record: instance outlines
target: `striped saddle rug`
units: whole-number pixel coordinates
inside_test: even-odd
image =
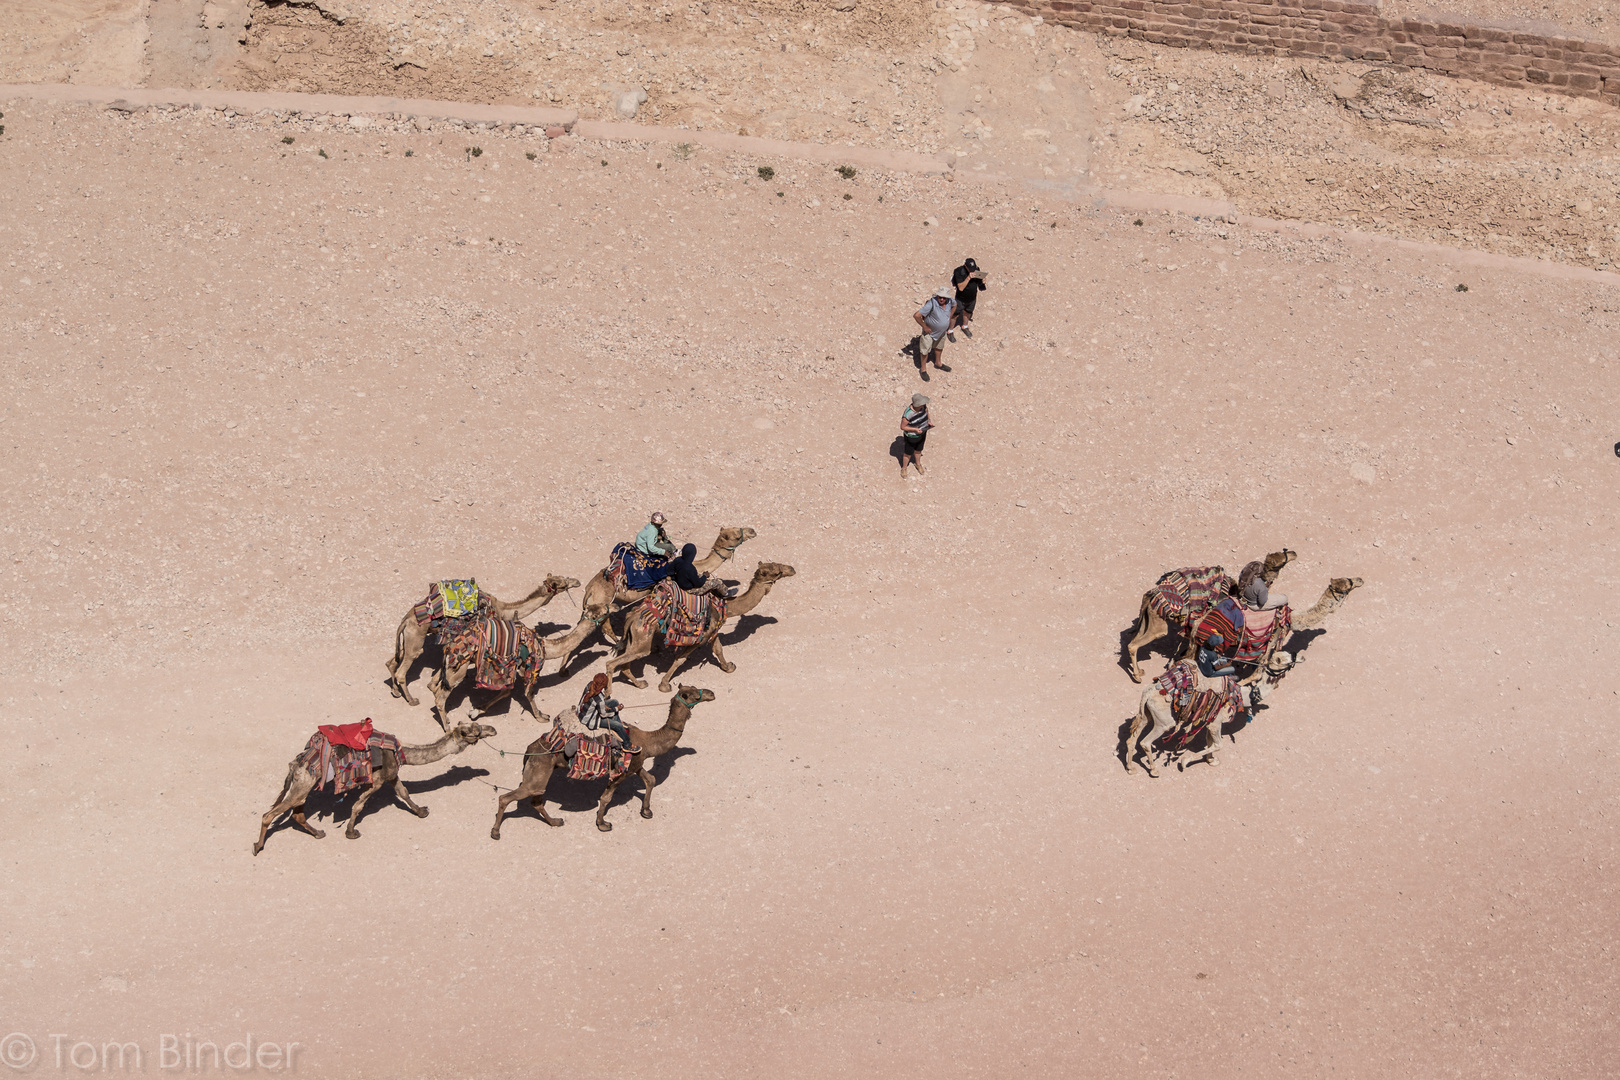
[[[539,677],[543,653],[537,637],[531,629],[518,622],[483,616],[474,619],[444,647],[446,668],[476,664],[476,686],[481,689],[502,691],[512,689],[520,677],[526,685],[532,685]]]
[[[1201,644],[1217,633],[1222,639],[1221,654],[1232,657],[1237,663],[1252,664],[1260,662],[1270,649],[1281,645],[1291,631],[1291,608],[1287,605],[1269,611],[1249,611],[1242,608],[1235,599],[1225,598],[1206,613],[1196,626],[1194,636]]]
[[[1149,594],[1147,603],[1150,610],[1169,622],[1184,625],[1194,622],[1206,612],[1211,605],[1230,595],[1235,590],[1235,582],[1222,566],[1180,568],[1163,574]]]
[[[489,601],[472,578],[429,583],[427,596],[412,607],[411,614],[420,628],[440,636],[441,643],[454,636],[468,624],[474,616],[489,610]]]
[[[367,738],[365,751],[331,741],[326,734],[319,730],[312,735],[297,763],[317,778],[316,788],[330,784],[337,795],[355,788],[369,786],[372,782],[374,766],[380,766],[384,750],[400,756],[401,744],[397,737],[387,733],[372,731]]]
[[[633,757],[631,750],[621,746],[611,735],[583,737],[558,725],[540,739],[542,750],[547,753],[563,753],[569,757],[569,779],[591,780],[605,777],[613,781],[628,771]]]
[[[724,621],[725,613],[724,600],[709,594],[694,594],[681,589],[671,580],[665,579],[656,585],[644,604],[655,621],[655,630],[663,635],[667,647],[683,647],[697,644],[711,630]]]
[[[1242,696],[1236,679],[1229,676],[1205,677],[1192,660],[1181,660],[1171,665],[1152,684],[1169,699],[1173,718],[1178,726],[1158,740],[1163,749],[1178,750],[1194,745],[1199,735],[1213,725],[1217,738],[1223,724],[1243,708]]]

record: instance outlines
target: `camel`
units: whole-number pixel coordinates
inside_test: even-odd
[[[671,679],[691,652],[704,645],[709,646],[718,665],[727,673],[734,672],[735,666],[725,660],[718,636],[725,621],[750,613],[762,600],[777,580],[795,575],[793,567],[784,564],[760,562],[746,592],[728,600],[712,596],[711,618],[700,639],[680,651],[659,684],[659,692],[669,692]],[[619,654],[608,659],[605,669],[611,681],[617,671],[626,669],[629,664],[652,653],[662,632],[644,603],[633,609],[627,620]],[[626,671],[626,677],[636,688],[645,688],[647,681],[635,678]],[[717,609],[721,613],[719,618],[712,617]]]
[[[1133,758],[1144,749],[1143,766],[1150,776],[1159,776],[1153,766],[1154,744],[1181,724],[1185,718],[1172,715],[1170,703],[1154,682],[1142,688],[1138,710],[1132,721],[1126,740],[1126,772],[1133,772]],[[1263,677],[1263,681],[1247,692],[1242,708],[1250,709],[1269,696],[1287,673],[1303,660],[1303,652],[1313,638],[1298,641],[1291,635],[1287,643],[1294,648],[1290,652],[1276,647],[1256,665],[1255,677],[1238,683],[1240,687]],[[1292,635],[1311,634],[1321,631],[1326,620],[1344,601],[1350,593],[1364,584],[1363,578],[1333,578],[1320,598],[1292,623]],[[1223,709],[1221,715],[1207,728],[1208,748],[1198,756],[1178,764],[1179,769],[1203,761],[1216,766],[1221,725],[1233,710]],[[1180,749],[1193,753],[1190,745]],[[1191,651],[1183,660],[1192,660]]]
[[[419,818],[428,816],[428,809],[415,803],[410,797],[399,775],[401,765],[426,765],[459,753],[480,740],[497,735],[495,727],[474,723],[459,724],[434,743],[423,746],[401,745],[398,756],[389,750],[379,750],[373,761],[372,784],[356,798],[346,825],[345,836],[354,840],[361,835],[355,827],[363,808],[371,796],[387,785],[392,784],[394,793],[408,809]],[[291,763],[282,791],[275,804],[262,818],[261,829],[253,849],[254,856],[262,851],[268,831],[281,815],[289,811],[296,826],[319,840],[326,832],[310,825],[306,820],[303,808],[311,792],[319,786],[318,777],[301,763],[305,754],[301,752]]]
[[[514,624],[524,644],[528,646],[534,658],[532,666],[519,673],[513,687],[500,693],[474,714],[474,718],[486,714],[497,704],[521,686],[520,700],[532,715],[541,720],[545,719],[534,704],[533,695],[545,662],[562,656],[565,667],[567,660],[586,638],[597,630],[599,623],[583,616],[569,632],[549,638],[543,638],[521,623]],[[447,651],[445,666],[431,677],[429,685],[435,699],[435,707],[442,727],[448,723],[447,701],[453,692],[475,668],[475,661],[468,661],[453,667]]]
[[[396,631],[396,653],[386,664],[389,675],[388,683],[393,696],[402,698],[412,707],[419,703],[408,691],[409,671],[424,649],[428,636],[434,632],[430,623],[423,623],[416,613],[433,599],[431,592],[429,597],[411,609],[401,621]],[[506,603],[480,588],[481,601],[487,601],[487,613],[507,620],[519,620],[546,605],[557,595],[581,584],[576,578],[548,575],[542,585],[517,603]]]
[[[1131,678],[1138,683],[1142,682],[1143,672],[1138,659],[1138,651],[1169,635],[1172,621],[1188,629],[1195,624],[1210,602],[1208,596],[1190,596],[1184,586],[1188,578],[1201,576],[1212,583],[1214,589],[1235,592],[1238,586],[1221,567],[1179,569],[1163,575],[1155,586],[1143,595],[1136,631],[1124,650]],[[1297,553],[1285,548],[1265,556],[1260,576],[1269,589],[1274,584],[1280,570],[1297,557]]]
[[[1266,653],[1256,660],[1251,671],[1240,679],[1240,685],[1249,686],[1258,682],[1266,675],[1276,653],[1290,640],[1292,634],[1303,631],[1319,631],[1325,621],[1343,602],[1349,593],[1363,585],[1363,579],[1359,578],[1331,578],[1322,596],[1302,615],[1290,621],[1287,631],[1274,639]],[[1183,656],[1186,660],[1196,657],[1198,644],[1189,632]]]
[[[622,580],[615,583],[613,579],[614,568],[611,564],[592,577],[586,587],[582,600],[582,618],[593,618],[611,644],[618,646],[620,641],[609,621],[608,617],[614,605],[627,606],[646,598],[651,590],[629,590],[624,587]],[[721,530],[708,555],[692,563],[698,573],[711,573],[718,570],[732,558],[739,544],[758,536],[752,527],[728,527]],[[572,655],[564,655],[562,669],[566,669]]]
[[[689,687],[683,684],[671,701],[665,724],[659,730],[648,732],[627,724],[632,747],[638,748],[626,772],[610,780],[598,803],[595,826],[602,832],[612,831],[613,825],[605,820],[606,811],[617,788],[626,776],[637,775],[643,787],[641,817],[651,819],[650,796],[656,782],[646,763],[676,747],[694,707],[701,702],[716,700],[712,690]],[[525,752],[522,777],[517,788],[499,796],[496,820],[490,834],[492,839],[499,840],[502,820],[510,803],[527,799],[547,825],[557,827],[564,825],[564,820],[552,817],[543,807],[544,793],[555,768],[568,769],[567,758],[560,752],[546,752],[544,736],[531,743]]]

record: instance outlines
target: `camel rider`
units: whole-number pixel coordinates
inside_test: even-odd
[[[623,746],[629,747],[631,742],[620,712],[621,704],[607,694],[608,684],[604,675],[598,674],[588,686],[582,698],[578,711],[579,719],[582,726],[593,731],[605,729],[615,735]]]
[[[636,550],[644,555],[659,559],[667,559],[674,554],[675,549],[664,529],[666,518],[661,512],[654,511],[650,516],[648,524],[641,529],[635,540]]]
[[[679,588],[690,593],[710,593],[723,598],[729,598],[730,594],[726,586],[718,577],[697,571],[693,563],[697,553],[697,547],[690,543],[685,545],[671,565],[671,577]]]
[[[1224,643],[1223,634],[1212,634],[1197,650],[1197,666],[1203,675],[1210,678],[1234,675],[1236,670],[1231,658],[1222,655],[1221,648]]]
[[[1247,563],[1240,575],[1239,594],[1242,604],[1250,610],[1262,611],[1280,608],[1288,603],[1287,595],[1271,595],[1262,574],[1264,570],[1264,563],[1257,561]]]

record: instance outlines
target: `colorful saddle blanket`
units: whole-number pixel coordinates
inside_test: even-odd
[[[321,729],[311,736],[297,763],[316,777],[317,788],[331,783],[334,794],[341,794],[358,787],[366,787],[372,784],[374,761],[380,765],[382,752],[387,751],[399,756],[401,752],[401,742],[392,734],[370,731],[361,749],[334,742]],[[344,725],[336,730],[370,726],[369,720],[363,725]]]
[[[628,771],[633,757],[631,750],[622,746],[611,736],[584,738],[569,732],[560,726],[555,726],[540,740],[544,753],[567,753],[571,742],[574,750],[570,756],[569,778],[587,780],[605,777],[614,781]]]
[[[1222,566],[1180,568],[1163,574],[1149,595],[1148,603],[1149,609],[1169,622],[1184,625],[1195,622],[1211,605],[1234,592],[1235,582]]]
[[[472,578],[429,583],[428,596],[413,607],[412,616],[421,628],[440,637],[441,644],[463,630],[474,616],[489,610],[489,601]]]
[[[476,687],[492,690],[511,690],[520,676],[526,686],[533,684],[539,677],[543,654],[541,645],[533,630],[518,622],[483,615],[474,619],[444,647],[446,667],[463,667],[470,663],[476,664]]]
[[[723,600],[710,594],[694,594],[681,589],[671,580],[665,579],[657,584],[645,603],[646,609],[655,621],[655,630],[663,635],[666,646],[678,648],[698,644],[706,634],[725,620],[725,606]]]
[[[614,548],[604,575],[611,581],[622,583],[625,588],[634,591],[642,591],[652,588],[657,582],[666,579],[670,572],[670,560],[664,557],[646,555],[629,543],[619,543]]]
[[[1176,728],[1158,740],[1166,750],[1182,749],[1195,744],[1199,735],[1214,724],[1215,736],[1219,737],[1221,725],[1243,708],[1241,691],[1235,678],[1228,676],[1209,678],[1200,675],[1193,660],[1181,660],[1171,665],[1153,684],[1170,702],[1172,715],[1177,724]]]
[[[1291,609],[1287,605],[1268,611],[1246,611],[1233,598],[1227,598],[1208,611],[1198,623],[1193,633],[1201,644],[1217,633],[1222,637],[1221,654],[1232,657],[1237,663],[1258,664],[1270,650],[1281,645],[1291,630]]]

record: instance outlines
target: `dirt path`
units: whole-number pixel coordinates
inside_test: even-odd
[[[1189,217],[1097,211],[1005,181],[978,184],[669,147],[189,112],[121,113],[27,102],[5,105],[0,326],[5,329],[2,644],[22,678],[0,695],[6,910],[0,1009],[51,1064],[52,1038],[135,1041],[155,1061],[163,1039],[299,1043],[298,1070],[327,1076],[619,1075],[652,1062],[666,1075],[1123,1075],[1601,1075],[1620,1055],[1604,1004],[1618,993],[1604,913],[1614,909],[1616,787],[1601,726],[1615,711],[1617,633],[1601,602],[1615,566],[1613,286],[1465,266],[1427,251],[1299,238]],[[367,717],[414,743],[438,728],[380,686],[394,623],[432,578],[474,574],[504,597],[554,572],[583,577],[656,506],[699,542],[724,523],[758,528],[736,565],[783,559],[798,569],[727,642],[734,675],[701,665],[680,680],[716,690],[665,769],[650,822],[620,801],[608,836],[588,826],[597,788],[562,785],[562,830],[521,811],[490,841],[495,794],[518,770],[486,747],[407,776],[430,818],[379,805],[355,842],[278,830],[257,860],[247,853],[258,818],[314,724]],[[1333,574],[1367,578],[1277,697],[1213,768],[1147,781],[1121,772],[1116,733],[1136,699],[1117,652],[1141,591],[1166,567],[1253,557],[1282,543],[1302,553],[1278,587],[1307,602]],[[952,371],[922,385],[902,357],[911,307],[967,253],[992,274],[976,337],[946,347]],[[900,406],[918,388],[936,401],[926,479],[901,482],[890,452]],[[576,698],[601,650],[540,698],[549,711]],[[508,709],[493,744],[519,750],[540,728]]]

